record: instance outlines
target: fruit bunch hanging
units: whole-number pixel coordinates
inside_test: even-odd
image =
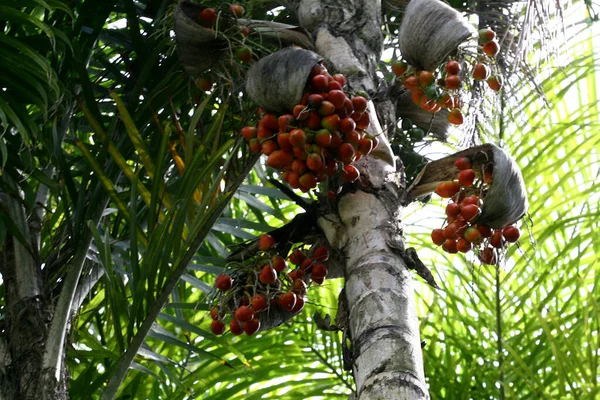
[[[493,168],[493,163],[484,164],[480,175],[483,179],[478,179],[475,171],[471,167],[471,160],[467,157],[459,157],[454,165],[459,172],[456,180],[440,182],[434,192],[441,197],[450,199],[446,206],[445,211],[447,217],[442,228],[434,229],[431,234],[433,243],[442,247],[444,251],[453,254],[460,252],[467,253],[474,249],[480,261],[486,264],[495,265],[498,260],[500,250],[506,248],[507,243],[514,243],[519,239],[520,235],[519,229],[513,225],[494,230],[485,225],[477,223],[489,186],[492,182]]]
[[[392,63],[392,71],[404,86],[411,91],[411,97],[414,103],[427,112],[435,113],[446,108],[449,112],[447,118],[450,123],[457,125],[462,125],[464,118],[461,110],[462,104],[460,92],[464,84],[470,84],[470,80],[485,81],[492,90],[499,91],[502,86],[502,76],[491,72],[497,69],[494,58],[501,48],[495,39],[496,33],[488,28],[479,31],[480,52],[473,55],[462,49],[458,52],[458,57],[448,59],[445,63],[434,71],[422,70],[413,67],[403,60]]]
[[[325,263],[329,260],[330,253],[328,247],[321,245],[306,246],[301,245],[292,250],[287,258],[279,251],[274,238],[267,233],[259,238],[259,250],[254,257],[243,263],[235,264],[225,273],[218,276],[215,283],[218,294],[214,301],[210,314],[212,318],[211,329],[214,334],[223,334],[226,330],[226,323],[228,323],[230,332],[234,335],[239,335],[244,332],[248,335],[254,335],[261,327],[261,321],[277,319],[281,313],[294,315],[300,313],[304,306],[308,288],[312,285],[319,285],[323,283],[328,273]]]
[[[345,92],[346,79],[343,74],[330,75],[325,66],[318,62],[311,70],[300,102],[286,113],[266,112],[259,108],[260,119],[257,126],[246,126],[240,131],[253,152],[261,152],[267,156],[266,164],[281,172],[281,178],[293,188],[306,192],[316,187],[318,183],[326,180],[328,176],[339,174],[344,182],[353,182],[359,178],[359,172],[354,163],[377,147],[378,139],[365,131],[370,122],[366,98],[361,95]]]

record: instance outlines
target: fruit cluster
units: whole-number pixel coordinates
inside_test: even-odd
[[[243,265],[239,265],[228,274],[222,274],[217,277],[215,286],[220,292],[210,313],[212,318],[211,329],[214,334],[223,334],[225,330],[225,320],[230,316],[229,329],[234,336],[244,333],[251,336],[261,328],[261,318],[268,318],[269,313],[276,310],[296,314],[300,313],[304,306],[308,287],[312,284],[322,285],[327,275],[328,271],[324,263],[329,260],[330,252],[326,246],[313,246],[307,251],[303,250],[303,246],[298,247],[291,252],[287,260],[277,252],[275,239],[270,234],[263,234],[259,240],[259,251],[255,257]],[[289,264],[293,264],[295,268],[290,271]]]
[[[466,75],[463,71],[464,64],[469,64],[471,71],[470,76],[475,80],[481,81],[485,80],[493,91],[498,91],[502,86],[501,75],[492,75],[490,66],[494,56],[498,53],[500,48],[498,43],[495,39],[495,32],[490,29],[483,29],[478,32],[482,53],[476,57],[469,63],[452,60],[447,61],[439,71],[417,70],[404,61],[399,61],[392,63],[392,70],[395,75],[400,78],[402,84],[411,91],[412,100],[424,110],[435,114],[442,109],[449,109],[447,119],[451,124],[459,125],[463,123],[463,115],[460,109],[462,105],[458,92],[461,88]]]
[[[431,234],[433,243],[441,246],[444,251],[453,254],[460,252],[466,253],[475,248],[480,261],[486,264],[495,265],[498,260],[496,249],[503,249],[507,242],[514,243],[519,239],[520,233],[518,228],[512,225],[494,231],[488,226],[476,224],[477,218],[480,214],[484,199],[483,195],[470,194],[466,192],[483,194],[487,192],[488,186],[492,181],[492,163],[485,165],[483,169],[483,180],[477,179],[475,171],[471,167],[471,161],[465,157],[456,159],[455,166],[459,171],[457,180],[441,182],[434,192],[441,197],[450,199],[445,211],[447,217],[444,228],[434,229]]]
[[[266,164],[282,172],[282,179],[295,189],[299,189],[305,192],[316,187],[318,182],[322,182],[339,171],[344,182],[353,182],[359,178],[359,172],[353,163],[371,152],[377,145],[379,139],[364,132],[370,122],[366,97],[359,95],[351,96],[343,90],[347,80],[343,74],[330,75],[325,67],[319,63],[312,68],[301,102],[294,107],[289,114],[278,115],[262,112],[257,127],[247,126],[242,129],[241,133],[253,152],[261,152],[268,156]]]

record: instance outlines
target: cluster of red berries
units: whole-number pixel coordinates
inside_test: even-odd
[[[215,286],[221,293],[210,313],[212,318],[211,331],[215,334],[223,334],[225,330],[225,321],[227,314],[231,316],[229,328],[233,335],[239,335],[244,332],[248,335],[252,335],[260,329],[261,323],[261,316],[266,315],[272,307],[296,314],[300,313],[304,307],[308,286],[313,283],[319,285],[323,283],[328,273],[327,267],[323,263],[327,261],[330,255],[329,250],[326,246],[314,246],[306,252],[300,247],[293,249],[287,260],[276,252],[275,247],[276,241],[270,234],[263,234],[259,240],[259,253],[250,263],[242,266],[248,273],[240,274],[244,279],[233,279],[229,274],[222,274],[217,277]],[[289,270],[288,263],[297,266],[293,270]]]
[[[240,131],[253,152],[261,152],[268,156],[267,161],[268,165],[282,172],[282,179],[295,189],[299,189],[305,192],[316,187],[318,182],[321,182],[340,171],[343,182],[353,182],[359,178],[359,172],[353,163],[371,152],[377,145],[379,139],[364,132],[370,122],[366,97],[359,95],[349,96],[343,89],[347,81],[343,74],[330,75],[323,65],[317,64],[312,69],[306,90],[300,103],[293,108],[292,113],[278,116],[274,114],[261,112],[261,118],[257,126],[246,126]]]
[[[471,161],[464,156],[455,161],[455,166],[459,171],[457,180],[441,182],[434,192],[443,198],[451,198],[445,209],[447,218],[443,228],[434,229],[431,234],[433,243],[441,246],[444,251],[453,254],[460,252],[466,253],[476,248],[480,261],[486,264],[495,265],[498,259],[495,249],[502,249],[506,246],[506,242],[514,243],[519,239],[520,235],[519,229],[512,225],[502,229],[494,230],[487,226],[474,223],[480,214],[483,203],[483,198],[476,195],[467,195],[465,188],[472,188],[477,190],[481,193],[485,193],[492,180],[492,164],[487,164],[484,168],[482,180],[477,179],[475,171],[471,167]]]
[[[449,109],[447,118],[450,123],[457,125],[463,124],[463,115],[460,109],[462,104],[458,91],[463,86],[463,79],[461,75],[463,68],[461,62],[454,60],[448,60],[438,73],[424,70],[416,70],[403,60],[392,63],[392,72],[400,78],[403,85],[411,91],[412,100],[424,110],[435,114],[442,109]],[[475,80],[486,80],[490,88],[495,91],[499,91],[502,85],[501,76],[497,75],[491,75],[491,70],[487,63],[498,53],[500,48],[498,43],[495,39],[495,32],[490,29],[481,29],[479,33],[479,41],[482,46],[482,53],[471,65],[472,70],[471,77]]]

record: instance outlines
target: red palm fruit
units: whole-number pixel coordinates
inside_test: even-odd
[[[229,325],[231,333],[236,336],[237,336],[243,333],[243,329],[239,322],[235,319],[233,319],[230,323]]]
[[[316,284],[316,285],[320,285],[324,283],[325,278],[323,278],[311,277],[312,282]]]
[[[354,150],[358,149],[360,140],[363,136],[362,133],[356,130],[351,131],[345,134],[345,142],[349,143],[356,149]]]
[[[403,85],[408,89],[412,91],[418,89],[420,84],[419,80],[417,76],[412,75],[407,77],[403,80]]]
[[[345,164],[350,164],[354,161],[356,154],[354,147],[349,143],[342,143],[339,147],[338,152],[338,156],[339,160],[343,162]]]
[[[355,130],[356,126],[356,122],[351,118],[345,118],[340,121],[339,128],[339,130],[343,133],[348,134]]]
[[[414,103],[420,106],[422,103],[424,96],[424,92],[423,90],[419,88],[420,89],[416,89],[411,92],[411,99],[413,102]]]
[[[464,237],[466,240],[472,243],[475,243],[481,240],[482,236],[481,237],[481,233],[477,227],[471,226],[465,230]]]
[[[262,141],[261,148],[262,152],[266,155],[269,155],[275,151],[279,149],[279,147],[275,140],[267,140],[263,142]]]
[[[339,114],[344,116],[344,118],[350,116],[354,111],[354,106],[352,101],[348,98],[346,98],[343,108],[338,111]]]
[[[216,335],[220,335],[224,333],[225,330],[225,326],[223,322],[219,320],[213,320],[211,324],[211,329],[212,333]]]
[[[485,238],[491,237],[493,233],[492,229],[487,226],[483,225],[480,225],[478,228],[480,232],[482,237]]]
[[[327,129],[331,132],[337,131],[339,128],[340,123],[340,119],[339,115],[335,114],[334,114],[326,116],[322,119],[321,124],[322,127]]]
[[[332,158],[328,158],[327,160],[326,158],[326,172],[327,176],[331,176],[335,174],[337,172],[338,166],[337,162],[333,159]]]
[[[496,35],[494,31],[493,30],[489,28],[484,28],[486,29],[480,29],[478,32],[479,37],[479,41],[484,44],[489,42],[495,39]]]
[[[496,230],[492,235],[489,242],[490,245],[496,248],[503,248],[503,244],[504,246],[502,235],[500,230]]]
[[[243,305],[247,306],[250,305],[251,299],[249,295],[245,293],[244,293],[240,299],[239,302],[238,306],[242,306]]]
[[[258,318],[255,318],[250,321],[244,322],[242,325],[244,332],[249,336],[250,336],[256,333],[260,328],[260,322]]]
[[[316,108],[320,107],[323,101],[323,97],[319,94],[310,94],[308,98],[308,104],[312,107]]]
[[[304,300],[302,297],[298,296],[296,299],[296,302],[294,306],[290,311],[295,314],[301,312],[304,306]]]
[[[493,248],[488,247],[484,249],[479,253],[479,259],[482,263],[490,265],[496,265],[497,261],[497,258]]]
[[[443,198],[449,198],[453,196],[460,191],[460,183],[456,181],[446,181],[439,183],[434,192],[439,196]]]
[[[490,70],[488,66],[482,63],[477,63],[474,67],[472,75],[475,80],[485,80],[489,77],[490,73]]]
[[[464,121],[462,113],[459,108],[453,108],[449,113],[447,117],[448,122],[449,122],[455,125],[461,125]]]
[[[502,80],[502,76],[498,75],[493,75],[488,78],[486,81],[491,90],[498,91],[502,88],[503,84]]]
[[[281,115],[278,119],[278,122],[279,132],[286,132],[288,129],[289,125],[293,122],[294,118],[295,117],[291,114],[283,114],[285,115]]]
[[[338,90],[342,91],[342,85],[338,82],[332,79],[330,79],[328,83],[328,87],[329,91]]]
[[[492,57],[496,56],[498,53],[500,49],[500,47],[497,41],[493,40],[483,45],[483,51],[487,56]]]
[[[450,239],[455,240],[461,235],[458,235],[458,232],[462,227],[464,225],[458,222],[453,222],[446,226],[447,227],[443,229],[443,235],[446,239]]]
[[[293,264],[298,266],[302,264],[303,262],[307,257],[300,249],[296,249],[290,254],[289,259],[289,261]]]
[[[315,249],[315,250],[312,257],[314,260],[323,262],[328,260],[330,255],[329,249],[325,246],[320,246]]]
[[[349,116],[356,122],[358,122],[361,118],[363,116],[364,112],[362,113],[354,112]]]
[[[289,140],[292,145],[292,146],[301,147],[306,143],[306,134],[304,130],[300,129],[295,129],[290,132]]]
[[[428,112],[434,113],[438,112],[441,108],[437,103],[435,100],[430,99],[425,96],[421,99],[420,107],[424,110]]]
[[[317,130],[321,128],[321,117],[317,111],[315,110],[311,110],[309,114],[309,116],[306,120],[306,125],[309,129],[313,130]]]
[[[296,120],[301,121],[307,120],[310,114],[306,106],[301,104],[299,104],[293,107],[293,115]]]
[[[464,169],[466,170],[461,170],[459,174],[458,175],[458,180],[463,186],[468,187],[472,186],[475,179],[475,171],[472,169]]]
[[[346,79],[344,75],[339,73],[333,75],[333,79],[339,83],[342,87],[346,84]]]
[[[304,160],[296,159],[292,162],[292,166],[291,166],[293,171],[296,172],[301,175],[306,172],[308,168]]]
[[[484,173],[484,182],[487,184],[491,183],[493,178],[493,165],[492,163],[488,163],[485,168]]]
[[[229,11],[230,13],[237,18],[238,18],[242,17],[245,11],[244,7],[238,4],[232,4],[231,6],[230,4]]]
[[[287,166],[291,165],[294,159],[294,153],[288,151],[282,150],[276,150],[268,156],[266,163],[267,165],[272,167],[276,169],[282,169]]]
[[[300,176],[299,180],[300,186],[300,188],[311,189],[316,187],[317,185],[317,178],[315,174],[311,172],[309,172]]]
[[[319,129],[315,134],[315,142],[321,146],[323,147],[327,147],[331,144],[332,138],[332,136],[328,129],[322,128],[324,129]]]
[[[296,159],[305,160],[306,160],[307,156],[307,154],[304,148],[298,147],[293,147],[293,155]]]
[[[198,17],[198,22],[204,27],[210,27],[218,19],[218,15],[215,9],[211,8],[207,8],[203,10],[202,11]]]
[[[362,113],[366,111],[368,103],[366,99],[362,96],[354,96],[351,101],[352,101],[354,112],[358,113]]]
[[[457,250],[463,253],[466,253],[472,249],[472,244],[468,241],[463,238],[459,238],[456,245]]]
[[[284,150],[288,151],[292,149],[292,143],[291,145],[289,138],[290,140],[289,133],[287,132],[282,132],[284,133],[279,133],[277,136],[277,142],[279,146],[282,150]]]
[[[475,195],[470,195],[461,200],[461,205],[463,206],[470,205],[474,205],[478,206],[479,204],[479,197]]]
[[[403,75],[408,69],[408,65],[406,62],[402,61],[394,61],[391,66],[393,71],[394,75],[399,76]]]
[[[456,218],[460,213],[460,205],[456,203],[449,203],[446,207],[445,212],[449,220]]]
[[[277,280],[277,274],[275,270],[269,265],[265,265],[261,270],[259,274],[259,281],[265,284],[268,285],[275,283]]]
[[[435,80],[435,78],[433,74],[429,71],[420,71],[419,74],[419,82],[422,87],[427,87],[433,84]]]
[[[279,126],[278,122],[278,118],[275,114],[267,113],[263,115],[258,124],[258,128],[259,128],[263,127],[274,131],[278,130]]]
[[[259,242],[259,246],[260,250],[264,251],[268,251],[269,250],[276,244],[276,240],[270,235],[265,233],[260,237]]]
[[[471,167],[471,163],[468,157],[460,157],[455,161],[454,165],[457,169],[461,170],[470,169]]]
[[[356,129],[365,129],[369,126],[370,122],[370,117],[368,112],[364,112],[358,121],[356,121]]]
[[[292,291],[298,295],[303,296],[307,293],[307,288],[306,283],[301,279],[297,278],[293,280],[292,289]]]
[[[308,258],[304,259],[300,266],[300,268],[302,271],[306,271],[307,270],[314,264],[314,260],[311,258]]]
[[[315,264],[312,268],[311,272],[311,276],[319,278],[325,278],[327,274],[327,270],[326,265],[318,263],[320,264]]]
[[[344,165],[344,167],[342,170],[342,174],[341,174],[343,182],[353,182],[360,178],[360,174],[357,168],[353,165]]]
[[[479,207],[473,204],[467,204],[469,205],[462,206],[461,209],[461,213],[463,217],[464,217],[466,221],[472,221],[478,216],[480,211]]]
[[[518,240],[520,236],[520,232],[518,228],[512,225],[506,227],[502,230],[502,234],[507,242],[513,243],[518,241]]]
[[[288,173],[288,179],[287,181],[292,188],[297,189],[300,187],[299,178],[300,178],[300,174],[296,172],[292,171]]]
[[[252,307],[255,312],[261,312],[267,309],[268,308],[268,304],[266,295],[262,293],[259,293],[253,296],[251,301]]]
[[[242,127],[241,134],[246,141],[249,141],[257,136],[257,127],[247,126],[243,128]]]
[[[445,70],[448,75],[457,75],[460,73],[461,69],[460,63],[456,61],[448,61],[445,66]]]
[[[243,63],[247,63],[251,61],[252,59],[252,50],[248,47],[243,47],[239,49],[238,49],[235,54],[238,59]]]
[[[460,89],[462,81],[458,75],[449,75],[445,80],[445,85],[447,89],[452,90]]]
[[[219,319],[219,311],[218,307],[213,307],[210,312],[211,317],[214,321],[215,320]]]
[[[329,101],[334,105],[336,110],[337,110],[343,107],[346,99],[346,96],[344,92],[340,90],[330,90],[329,92],[328,101]]]
[[[328,88],[328,80],[326,76],[321,74],[319,75],[315,75],[311,80],[311,84],[313,92],[325,92]]]
[[[235,313],[235,317],[238,321],[243,322],[249,321],[253,319],[254,317],[254,312],[251,307],[247,306],[240,306],[236,311]]]
[[[297,297],[295,293],[291,292],[287,292],[280,295],[279,294],[278,300],[278,304],[284,309],[288,311],[290,311],[293,309],[296,302]]]
[[[287,268],[287,264],[284,258],[278,255],[274,255],[271,260],[271,264],[277,273],[279,273],[283,271]]]
[[[232,286],[232,282],[233,284],[232,278],[228,275],[224,274],[220,274],[216,279],[215,283],[215,287],[220,290],[222,291],[226,291],[230,289]]]
[[[209,91],[211,90],[214,83],[213,79],[209,77],[200,77],[195,80],[195,82],[196,86],[203,91]]]
[[[305,273],[303,270],[299,269],[295,269],[288,274],[289,279],[293,281],[297,279],[303,279],[305,275]]]
[[[319,154],[313,153],[312,153],[308,155],[306,162],[307,167],[312,171],[319,172],[323,166],[323,163],[322,158]]]
[[[361,138],[359,141],[358,149],[358,153],[363,155],[367,155],[372,151],[373,147],[373,141],[367,138]]]
[[[343,140],[339,131],[330,132],[332,133],[332,140],[330,146],[328,147],[334,149],[339,148],[339,147],[343,142]]]
[[[310,76],[311,78],[317,75],[322,75],[327,73],[327,69],[321,64],[317,64],[312,68]]]
[[[431,234],[432,242],[438,246],[443,244],[446,240],[444,236],[444,230],[439,228],[433,230]]]
[[[456,254],[458,251],[457,247],[457,243],[456,241],[451,239],[448,239],[443,243],[442,248],[443,250],[451,254]]]

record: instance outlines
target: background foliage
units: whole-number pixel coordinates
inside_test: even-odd
[[[89,288],[76,293],[81,309],[73,323],[69,346],[70,398],[98,398],[119,359],[144,322],[152,319],[157,297],[170,294],[170,305],[158,314],[118,392],[122,399],[249,399],[268,398],[289,399],[346,398],[354,386],[351,377],[341,369],[341,335],[318,330],[311,319],[314,312],[335,314],[341,281],[328,281],[293,323],[251,338],[211,335],[206,310],[214,276],[222,270],[230,246],[288,222],[297,210],[286,196],[268,183],[269,173],[259,162],[244,182],[241,177],[254,162],[236,134],[254,115],[241,87],[246,66],[233,60],[226,70],[211,72],[216,83],[211,93],[199,90],[181,68],[170,32],[173,1],[29,1],[22,3],[0,0],[0,72],[0,187],[3,192],[22,195],[28,213],[40,216],[40,259],[49,296],[57,296],[79,256],[84,256],[83,273]],[[523,236],[520,247],[513,247],[498,271],[457,255],[449,257],[429,246],[429,230],[442,223],[440,202],[412,205],[406,219],[406,237],[433,271],[443,290],[435,292],[416,278],[426,370],[432,398],[593,398],[599,395],[599,277],[597,259],[600,242],[594,239],[598,226],[598,94],[596,84],[598,62],[593,44],[596,28],[593,11],[583,1],[568,8],[564,43],[550,59],[529,59],[539,65],[534,80],[545,93],[545,99],[522,79],[526,72],[516,70],[507,102],[486,101],[495,118],[481,133],[510,150],[522,168],[530,197],[529,238]],[[243,3],[254,18],[294,23],[286,12],[273,12],[270,4],[258,1]],[[19,241],[19,231],[3,213],[0,222],[0,244],[8,231]],[[389,21],[399,16],[395,3],[386,4]],[[257,52],[267,51],[257,38],[247,39]],[[432,147],[425,142],[420,150],[431,155]],[[433,218],[423,220],[423,206]]]

